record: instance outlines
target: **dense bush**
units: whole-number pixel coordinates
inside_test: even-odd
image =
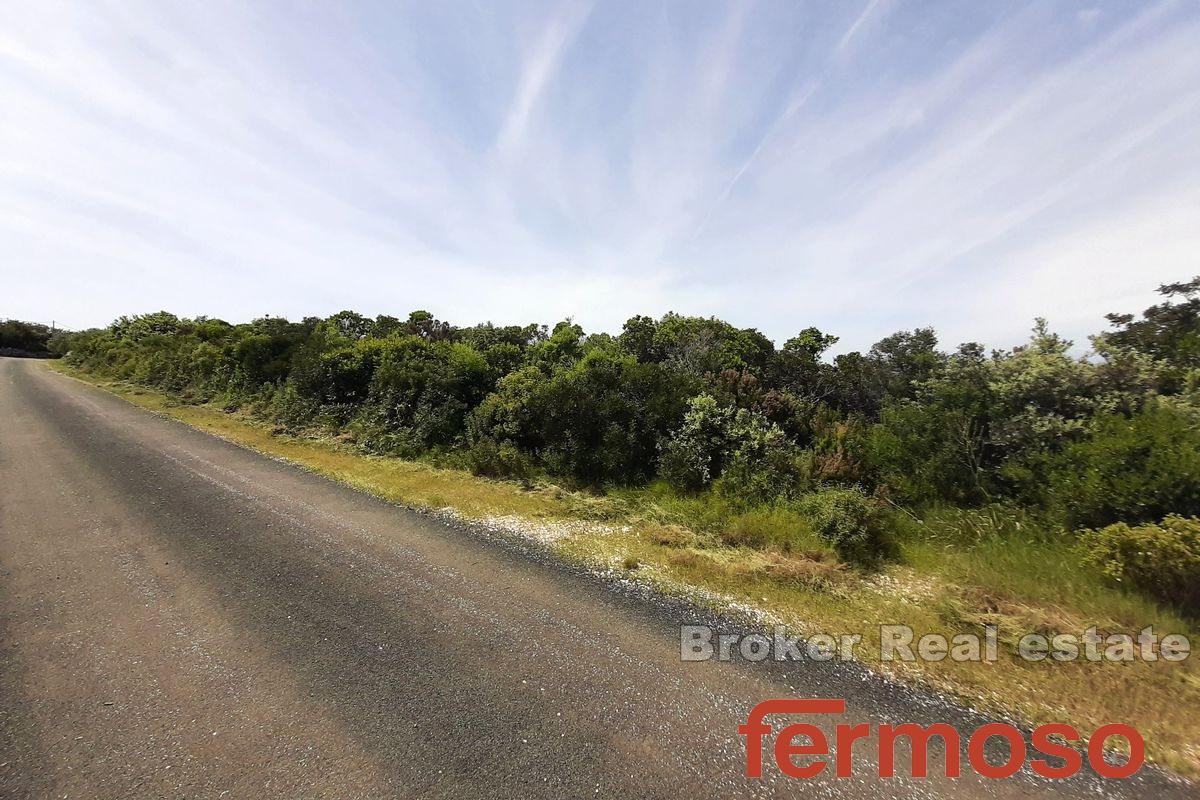
[[[50,344],[53,333],[50,327],[36,323],[25,322],[12,319],[0,320],[0,353],[5,352],[16,354],[22,354],[44,356],[51,354]]]
[[[456,444],[464,433],[466,416],[494,386],[495,377],[485,358],[477,351],[465,345],[443,342],[433,342],[414,337],[385,339],[380,348],[379,362],[369,388],[368,406],[376,410],[384,427],[406,430],[422,448]]]
[[[303,395],[292,385],[288,384],[279,387],[260,396],[254,406],[255,411],[258,416],[280,423],[288,429],[300,430],[313,423],[321,409],[321,404],[315,400]]]
[[[1085,560],[1103,572],[1109,579],[1177,606],[1194,615],[1200,616],[1200,518],[1169,515],[1159,524],[1148,523],[1139,526],[1117,523],[1103,528],[1084,531],[1081,540]]]
[[[714,397],[708,394],[701,394],[691,400],[681,426],[671,434],[662,447],[661,475],[673,485],[686,491],[696,491],[709,485],[724,470],[724,460],[730,448],[736,409],[720,405]]]
[[[717,491],[743,505],[766,504],[779,500],[796,497],[808,488],[807,463],[798,447],[789,440],[780,428],[755,414],[741,410],[735,420],[732,433],[733,448],[725,468],[716,484]]]
[[[1064,448],[1050,463],[1047,496],[1051,508],[1061,513],[1072,526],[1095,526],[1117,521],[1136,522],[1156,520],[1170,513],[1200,516],[1200,421],[1193,411],[1158,400],[1130,418],[1120,414],[1106,414],[1097,419],[1089,436]]]
[[[465,457],[467,465],[474,474],[488,477],[518,480],[525,484],[530,483],[535,473],[531,459],[513,444],[506,442],[498,443],[488,438],[477,442],[467,450]]]
[[[988,498],[990,477],[987,470],[992,453],[987,444],[993,400],[990,381],[991,365],[978,345],[964,345],[948,360],[940,374],[917,387],[915,399],[898,399],[885,404],[879,421],[866,437],[865,456],[869,469],[902,500],[916,504],[944,501],[973,505]]]
[[[818,531],[848,559],[867,562],[883,551],[885,518],[869,495],[886,496],[915,507],[1013,507],[1082,527],[1158,520],[1169,514],[1200,515],[1200,278],[1160,288],[1166,300],[1141,316],[1111,315],[1112,330],[1093,338],[1093,353],[1085,358],[1039,319],[1028,342],[992,353],[972,342],[944,354],[931,328],[897,332],[864,351],[827,356],[838,338],[809,326],[777,347],[760,332],[715,319],[678,315],[632,317],[619,335],[587,334],[579,324],[456,327],[425,312],[371,318],[349,311],[298,322],[268,317],[236,325],[208,318],[182,319],[166,312],[121,318],[106,328],[58,336],[46,343],[82,369],[163,389],[187,400],[215,400],[227,408],[247,407],[274,424],[339,436],[373,452],[447,460],[483,474],[529,481],[535,474],[599,489],[662,479],[681,500],[718,504],[744,512],[804,508]],[[43,336],[36,326],[11,322],[0,325],[3,337]]]
[[[854,563],[871,564],[883,557],[887,550],[884,523],[878,503],[856,487],[827,489],[808,495],[801,501],[800,509],[809,520],[815,533],[833,546],[841,558]]]
[[[552,472],[588,485],[641,483],[655,474],[658,465],[658,441],[677,425],[682,415],[693,383],[688,376],[657,363],[646,364],[612,346],[594,347],[577,360],[546,373],[545,367],[530,366],[506,376],[474,412],[468,425],[473,439],[509,443],[531,454]]]

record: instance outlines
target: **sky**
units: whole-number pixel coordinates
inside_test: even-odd
[[[969,339],[1000,348],[1021,342],[1037,315],[1078,343],[1105,327],[1104,313],[1145,309],[1159,284],[1200,275],[1200,2],[780,2],[279,2],[0,2],[0,315],[80,328],[159,309],[242,322],[266,314],[296,318],[350,309],[401,316],[420,307],[456,324],[577,321],[589,331],[616,331],[633,314],[715,315],[782,341],[811,324],[842,337],[836,351],[862,348],[896,330],[933,325],[947,348]]]

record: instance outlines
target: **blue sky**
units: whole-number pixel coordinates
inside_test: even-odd
[[[896,329],[933,324],[948,347],[969,338],[1004,347],[1022,339],[1036,314],[1077,340],[1103,327],[1104,312],[1145,308],[1157,284],[1200,274],[1200,3],[925,3],[873,0],[822,3],[612,2],[114,3],[4,2],[0,46],[0,314],[80,327],[158,308],[241,321],[267,313],[297,318],[351,308],[373,315],[425,308],[452,322],[551,322],[570,315],[590,330],[615,330],[635,312],[716,315],[781,340],[812,324],[843,337],[839,350],[864,347]]]

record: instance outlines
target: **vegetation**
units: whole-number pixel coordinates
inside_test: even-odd
[[[895,511],[888,500],[838,485],[796,500],[754,505],[714,490],[683,492],[661,478],[643,486],[610,487],[606,493],[568,490],[535,471],[518,481],[500,481],[433,464],[431,458],[412,460],[366,455],[347,433],[330,435],[311,427],[293,431],[249,403],[231,412],[218,400],[202,404],[123,380],[110,380],[58,363],[55,368],[104,387],[137,404],[394,502],[446,512],[527,533],[569,560],[635,575],[637,579],[727,610],[757,607],[797,631],[860,634],[864,664],[905,681],[917,681],[966,698],[972,705],[1036,723],[1065,722],[1084,730],[1118,719],[1131,723],[1146,737],[1149,756],[1187,774],[1200,775],[1195,742],[1200,739],[1200,718],[1191,711],[1200,701],[1200,662],[1029,662],[1016,657],[1016,642],[1027,631],[1078,633],[1091,624],[1106,632],[1183,632],[1200,641],[1197,627],[1148,593],[1127,590],[1131,582],[1087,558],[1092,549],[1039,513],[997,503],[968,508],[945,504],[922,507],[919,518]],[[904,622],[921,633],[979,633],[981,623],[999,626],[1001,659],[988,665],[950,661],[911,663],[880,661],[877,645],[880,622]],[[843,522],[860,512],[876,538],[864,538],[884,557],[862,570],[848,567],[835,550],[839,532],[856,530]],[[468,452],[501,463],[531,465],[526,453],[511,447]]]
[[[1124,523],[1117,523],[1098,530],[1084,531],[1085,560],[1100,568],[1106,576],[1129,585],[1195,613],[1200,613],[1200,519],[1170,515],[1160,524],[1148,524],[1132,527]]]
[[[48,326],[11,319],[0,321],[0,355],[48,357],[52,354],[52,340],[56,339],[56,332]]]
[[[417,458],[529,483],[539,475],[598,492],[664,481],[681,495],[720,497],[741,509],[792,505],[844,559],[868,565],[887,555],[886,530],[897,528],[895,508],[1004,504],[1026,509],[1067,530],[1158,521],[1169,514],[1200,515],[1200,283],[1199,279],[1160,287],[1165,300],[1140,316],[1110,314],[1111,330],[1093,337],[1091,355],[1082,359],[1040,319],[1026,345],[990,353],[973,343],[944,354],[932,329],[898,332],[863,352],[822,358],[837,338],[808,327],[778,349],[761,333],[717,320],[676,315],[631,318],[619,336],[587,334],[569,319],[546,329],[545,325],[456,327],[419,310],[404,320],[383,315],[372,320],[352,312],[294,322],[272,317],[237,326],[209,318],[181,319],[165,312],[122,318],[105,328],[56,337],[69,362],[86,371],[253,413],[291,431],[327,431],[372,453]],[[9,322],[3,335],[45,348],[49,337],[35,326]]]
[[[64,368],[150,407],[398,502],[433,508],[451,506],[463,517],[537,526],[561,555],[766,609],[798,630],[858,632],[869,645],[881,620],[948,635],[997,624],[1006,657],[986,668],[952,661],[874,665],[898,677],[925,682],[1035,723],[1065,721],[1087,730],[1117,718],[1139,727],[1154,758],[1190,774],[1200,774],[1194,743],[1200,736],[1200,680],[1192,663],[1031,663],[1015,657],[1015,643],[1025,632],[1138,631],[1145,627],[1196,636],[1200,499],[1200,279],[1161,288],[1165,300],[1140,316],[1114,315],[1083,358],[1039,320],[1025,345],[991,353],[972,343],[944,353],[931,329],[899,332],[863,352],[826,357],[837,338],[809,327],[777,348],[757,331],[693,316],[633,317],[619,335],[586,334],[577,324],[456,327],[424,313],[371,319],[349,312],[295,322],[270,317],[239,325],[160,313],[119,319],[107,328],[57,335],[47,347],[66,355]]]
[[[815,531],[821,538],[831,544],[841,558],[862,564],[871,563],[884,555],[885,547],[878,508],[857,487],[849,488],[830,488],[808,495],[801,506]]]

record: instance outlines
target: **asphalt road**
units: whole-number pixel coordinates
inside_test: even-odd
[[[147,412],[29,361],[0,358],[0,798],[613,797],[862,797],[1195,796],[1195,790],[1149,770],[1133,781],[1102,781],[1092,776],[1065,783],[1012,780],[877,779],[869,746],[859,751],[855,778],[783,778],[770,765],[763,780],[743,779],[744,747],[736,729],[754,703],[773,697],[840,697],[849,702],[843,722],[951,721],[966,733],[983,720],[931,697],[875,680],[857,668],[838,665],[680,663],[677,626],[700,618],[685,605],[639,599],[595,579],[279,463]]]

